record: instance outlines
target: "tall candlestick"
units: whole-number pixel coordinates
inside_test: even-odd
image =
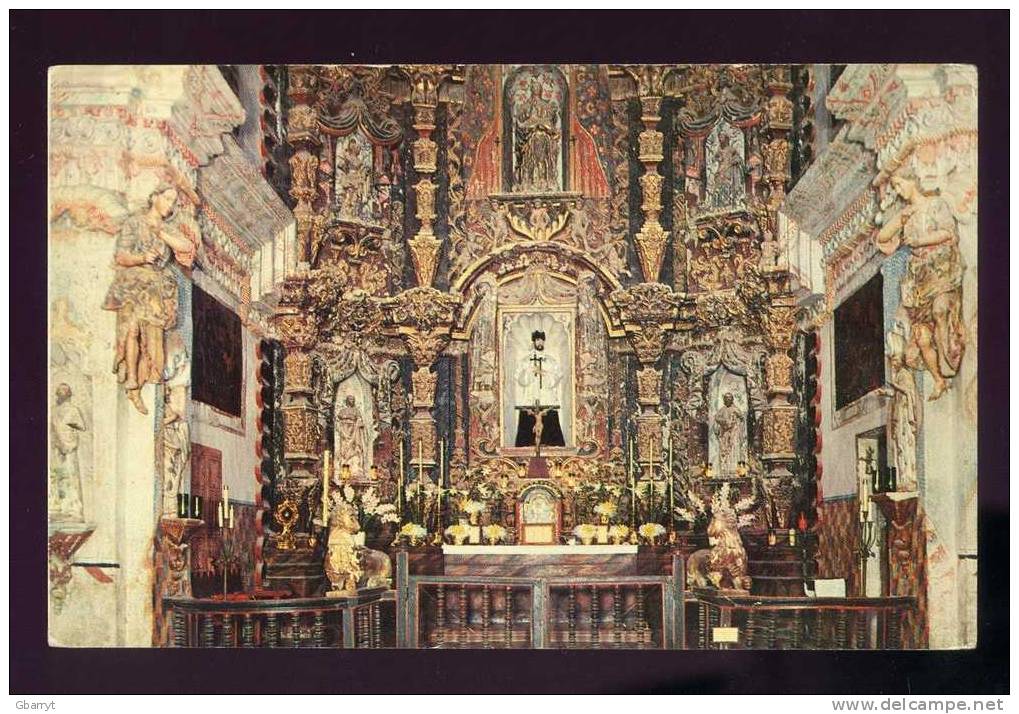
[[[331,469],[331,452],[327,450],[323,453],[322,474],[323,478],[322,495],[322,502],[321,506],[322,514],[322,521],[324,526],[328,524],[329,510],[330,471]]]
[[[403,484],[405,476],[405,445],[401,434],[399,454],[399,472],[397,476],[397,506],[401,523],[403,519]]]
[[[441,439],[439,443],[440,451],[439,450],[438,479],[440,485],[445,485],[444,474],[445,450],[445,440]]]
[[[674,517],[674,487],[672,470],[673,460],[673,447],[671,433],[670,429],[668,436],[668,461],[667,473],[669,492],[669,514],[668,521],[672,526]]]
[[[423,482],[423,443],[419,438],[418,443],[418,478],[419,482]]]

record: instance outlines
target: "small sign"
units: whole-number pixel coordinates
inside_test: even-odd
[[[738,643],[738,628],[734,627],[714,627],[712,633],[712,641],[716,643]]]

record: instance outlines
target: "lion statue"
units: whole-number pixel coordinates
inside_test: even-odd
[[[361,544],[360,524],[353,506],[339,498],[331,514],[325,568],[327,577],[333,589],[331,593],[337,595],[353,595],[359,588],[392,587],[392,565],[389,556],[384,552],[368,548]]]
[[[750,588],[751,580],[747,573],[747,555],[737,528],[735,513],[728,511],[721,511],[714,514],[707,530],[709,548],[696,551],[689,556],[687,563],[687,582],[689,587],[711,588],[747,592]]]

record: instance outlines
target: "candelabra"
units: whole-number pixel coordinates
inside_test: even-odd
[[[221,541],[222,555],[220,561],[223,573],[223,595],[225,601],[228,593],[228,574],[230,567],[237,559],[236,549],[231,535],[235,525],[234,518],[235,514],[233,506],[229,502],[229,488],[224,486],[222,500],[218,506],[217,522],[221,532]]]
[[[873,549],[877,541],[878,531],[872,512],[870,495],[877,472],[874,463],[874,456],[873,449],[868,448],[866,455],[858,461],[864,465],[860,480],[859,499],[859,520],[860,528],[858,553],[860,564],[860,579],[859,592],[860,596],[866,596],[867,570],[867,564],[873,553]]]

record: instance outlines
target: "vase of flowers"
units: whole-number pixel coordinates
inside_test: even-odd
[[[652,545],[656,544],[657,539],[665,535],[666,529],[661,524],[655,523],[643,523],[638,529],[639,536],[649,544]]]
[[[615,503],[608,501],[602,501],[597,504],[594,509],[595,514],[599,516],[602,525],[607,525],[612,517],[616,514],[617,510]]]
[[[482,529],[484,537],[491,545],[495,545],[499,542],[505,539],[507,532],[505,528],[498,524],[488,524]]]
[[[574,535],[581,540],[584,545],[591,545],[593,542],[597,534],[597,530],[596,525],[585,523],[579,525],[574,528]]]
[[[485,503],[475,500],[464,499],[460,503],[460,507],[461,511],[468,515],[471,525],[475,526],[478,525],[480,515],[485,509]]]
[[[455,545],[463,545],[469,536],[470,531],[467,525],[462,523],[457,523],[446,528],[445,534],[453,539]]]
[[[421,525],[414,523],[407,523],[399,531],[401,537],[406,538],[410,546],[418,546],[427,535],[427,530]]]
[[[630,531],[627,526],[621,524],[617,524],[610,527],[608,533],[612,542],[617,545],[625,542]]]

